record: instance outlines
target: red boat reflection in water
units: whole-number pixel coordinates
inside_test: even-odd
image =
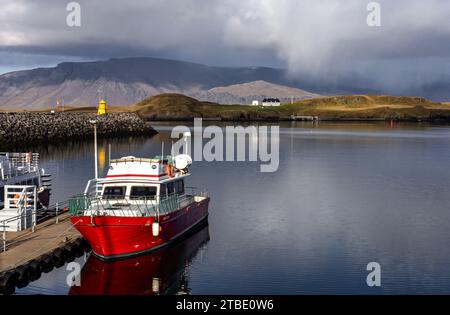
[[[81,271],[81,286],[75,286],[70,289],[69,294],[72,295],[150,295],[173,294],[189,294],[188,282],[186,268],[201,249],[206,245],[209,240],[209,227],[205,224],[201,229],[179,242],[147,255],[114,262],[105,262],[92,255],[91,255]]]

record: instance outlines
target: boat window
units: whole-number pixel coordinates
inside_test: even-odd
[[[0,187],[0,202],[4,202],[4,187],[2,187],[4,186]]]
[[[167,185],[167,191],[168,195],[170,195],[174,193],[174,182],[169,182]]]
[[[146,198],[151,199],[155,198],[155,197],[157,193],[157,187],[151,186],[132,186],[131,189],[130,197],[131,199],[135,199]]]
[[[184,194],[184,181],[182,180],[180,180],[175,182],[175,189],[176,193],[180,195]]]
[[[103,195],[106,199],[123,199],[125,196],[126,187],[119,187],[112,186],[108,187],[105,187]]]
[[[166,196],[166,186],[165,184],[161,184],[160,187],[160,196]]]

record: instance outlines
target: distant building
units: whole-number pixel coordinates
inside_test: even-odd
[[[106,101],[105,103],[104,99],[101,99],[98,106],[98,110],[97,115],[102,115],[106,114]]]
[[[259,101],[257,100],[253,100],[252,103],[253,106],[259,106]]]
[[[264,98],[262,102],[262,106],[280,106],[281,104],[280,100],[277,98]]]

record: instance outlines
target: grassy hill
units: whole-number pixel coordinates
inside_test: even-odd
[[[293,104],[288,104],[277,107],[264,108],[253,106],[231,105],[221,105],[214,103],[204,102],[179,94],[161,94],[144,100],[133,106],[132,110],[137,111],[140,116],[149,120],[180,120],[191,119],[195,117],[212,118],[219,118],[223,120],[288,120],[293,115],[319,116],[323,120],[351,120],[394,119],[411,121],[424,120],[450,120],[450,105],[442,103],[435,103],[423,98],[417,97],[374,96],[362,95],[323,97],[299,101]]]
[[[297,115],[316,115],[324,119],[334,119],[338,120],[355,119],[367,120],[370,119],[381,119],[416,120],[450,119],[450,106],[445,104],[432,102],[426,99],[418,97],[410,97],[354,95],[352,96],[344,96],[326,97],[306,100],[290,105],[283,106],[287,111]]]
[[[188,120],[196,117],[211,118],[219,118],[225,120],[277,119],[281,115],[283,115],[283,110],[278,111],[249,106],[237,105],[222,105],[215,103],[199,101],[193,98],[178,94],[161,94],[144,100],[135,105],[134,108],[141,117],[151,120]]]

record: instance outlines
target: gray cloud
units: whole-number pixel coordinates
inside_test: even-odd
[[[449,81],[450,59],[450,25],[447,21],[450,10],[450,2],[445,0],[385,0],[379,1],[382,9],[382,26],[378,28],[369,28],[366,23],[368,1],[356,0],[227,0],[155,0],[147,1],[129,0],[125,2],[117,0],[103,1],[79,1],[82,9],[82,27],[70,28],[65,23],[67,12],[64,8],[69,1],[53,0],[32,1],[28,0],[0,0],[0,67],[19,67],[34,64],[47,64],[54,55],[55,64],[61,60],[76,60],[131,56],[154,56],[174,58],[218,65],[262,65],[287,67],[293,77],[307,77],[314,81],[332,84],[346,80],[348,85],[364,85],[372,89],[379,89],[392,93],[408,93],[421,92],[423,88],[444,81]],[[20,60],[27,60],[22,66]]]

